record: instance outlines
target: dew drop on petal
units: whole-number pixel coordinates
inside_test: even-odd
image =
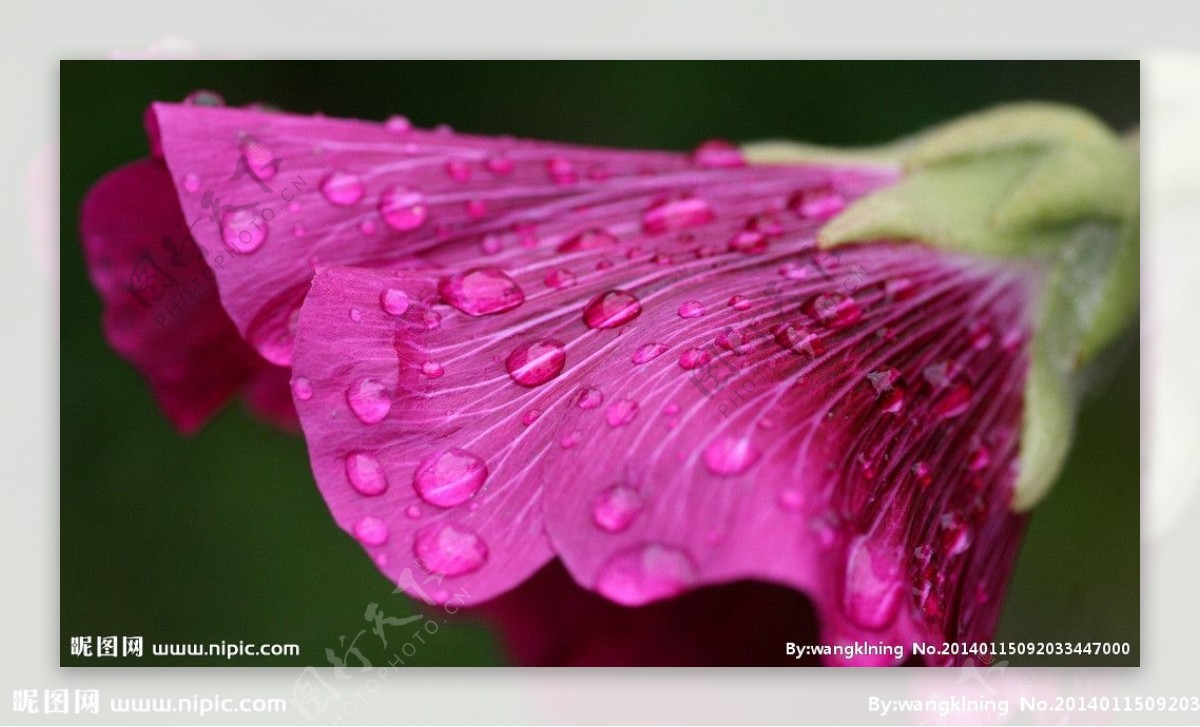
[[[378,379],[372,378],[362,378],[351,384],[347,391],[346,397],[351,409],[359,420],[366,424],[374,424],[383,420],[389,413],[391,406],[391,397],[384,383]]]
[[[931,410],[935,417],[942,419],[954,418],[966,412],[970,405],[973,393],[971,387],[965,383],[959,383],[951,388],[939,397],[932,406]]]
[[[421,508],[414,504],[405,508],[405,515],[410,519],[418,519],[423,515]]]
[[[777,499],[780,508],[787,512],[800,512],[803,508],[805,501],[804,492],[796,487],[788,487],[779,491]]]
[[[478,268],[444,278],[439,282],[438,291],[443,301],[466,314],[474,317],[502,313],[520,306],[525,300],[523,290],[508,274],[496,268]]]
[[[811,219],[821,219],[829,217],[842,210],[845,205],[845,199],[835,191],[827,187],[820,187],[800,191],[794,195],[789,202],[790,209],[802,218]]]
[[[659,357],[668,350],[668,346],[660,343],[648,343],[639,347],[633,354],[631,358],[632,362],[636,365],[641,365],[649,362]]]
[[[598,329],[609,329],[618,327],[627,323],[639,315],[642,309],[640,302],[634,294],[624,290],[614,289],[599,294],[590,300],[584,308],[583,315],[584,322],[589,328]]]
[[[362,310],[356,307],[350,307],[348,314],[350,320],[356,323],[361,322],[362,318]]]
[[[404,291],[397,289],[387,289],[382,292],[380,296],[381,306],[386,313],[393,316],[401,316],[406,313],[410,305],[410,301],[408,296]]]
[[[386,120],[385,125],[385,129],[392,133],[399,134],[403,134],[408,132],[412,129],[412,125],[409,119],[401,115],[393,115]]]
[[[379,210],[385,221],[394,231],[410,231],[421,227],[426,221],[428,214],[428,208],[424,195],[414,190],[401,186],[394,186],[386,190],[380,195]]]
[[[658,544],[644,544],[616,553],[601,568],[597,576],[595,587],[598,592],[610,600],[625,606],[638,606],[678,595],[693,586],[697,578],[696,566],[685,552],[677,548]]]
[[[466,160],[460,159],[449,159],[445,165],[445,170],[448,176],[455,181],[460,183],[464,183],[469,181],[471,177],[471,169],[469,164]]]
[[[576,277],[569,271],[563,268],[557,268],[546,273],[544,280],[546,286],[555,289],[560,290],[572,287],[577,283]]]
[[[642,215],[642,225],[645,232],[652,234],[681,230],[709,223],[715,216],[709,204],[703,199],[691,197],[677,198],[654,203]]]
[[[680,355],[679,362],[680,367],[686,370],[693,370],[701,367],[707,364],[711,359],[711,353],[703,349],[697,348],[691,348],[686,350]]]
[[[991,461],[990,452],[982,443],[976,442],[969,453],[968,462],[968,468],[972,471],[979,471],[987,468]]]
[[[217,107],[225,106],[225,99],[219,93],[209,90],[197,90],[187,95],[183,100],[182,104],[192,106]]]
[[[587,250],[593,250],[613,247],[618,244],[618,239],[610,233],[601,229],[588,229],[570,237],[561,243],[557,248],[557,252],[575,252]]]
[[[564,343],[554,339],[541,339],[522,344],[511,352],[506,361],[506,368],[512,380],[523,386],[534,387],[547,383],[560,374],[565,365],[566,357]]]
[[[268,226],[265,220],[259,219],[257,213],[251,209],[230,210],[222,215],[220,224],[223,240],[228,248],[236,253],[243,254],[252,253],[261,247],[268,235]]]
[[[599,528],[610,533],[625,531],[641,512],[643,504],[641,495],[634,489],[625,485],[615,485],[604,490],[594,499],[592,509],[592,521]]]
[[[483,217],[487,214],[488,208],[486,201],[479,199],[472,199],[467,201],[466,206],[466,212],[469,218],[474,219],[479,219]]]
[[[200,177],[196,174],[192,172],[184,173],[182,180],[182,185],[185,191],[193,194],[199,191],[202,183]]]
[[[269,148],[254,139],[248,139],[240,145],[242,157],[253,176],[262,181],[268,181],[276,175],[281,160],[275,157]]]
[[[573,184],[578,181],[578,175],[574,163],[567,159],[563,158],[552,158],[547,163],[546,168],[551,180],[560,185],[566,185]]]
[[[497,155],[488,158],[484,163],[485,168],[493,174],[501,176],[510,174],[513,170],[514,166],[512,160],[505,156],[501,155]]]
[[[689,158],[695,166],[705,168],[733,168],[745,166],[746,162],[739,148],[728,141],[718,139],[714,139],[702,143],[694,149]]]
[[[440,378],[444,373],[444,367],[438,362],[430,360],[423,363],[421,367],[422,373],[428,378],[433,379]]]
[[[540,409],[530,409],[522,414],[521,421],[523,425],[527,427],[535,423],[542,413]]]
[[[623,399],[617,401],[610,405],[606,411],[606,420],[609,425],[614,428],[628,425],[637,416],[639,409],[638,403],[630,399]]]
[[[802,304],[801,310],[812,319],[831,329],[840,329],[858,322],[862,317],[862,311],[857,303],[851,296],[838,293],[827,293],[813,296]]]
[[[577,407],[581,409],[588,410],[595,409],[603,403],[604,397],[603,393],[598,389],[594,387],[586,387],[578,393],[575,402]]]
[[[307,401],[311,399],[313,395],[313,387],[311,381],[305,377],[296,377],[292,382],[292,390],[295,398],[301,401]]]
[[[728,301],[728,305],[735,310],[742,311],[748,310],[751,306],[751,301],[748,297],[741,295],[732,295]]]
[[[925,461],[919,461],[912,466],[911,471],[918,484],[922,487],[928,487],[932,482],[932,472],[930,467]]]
[[[425,502],[443,508],[454,507],[474,497],[483,485],[489,473],[486,465],[481,458],[461,448],[448,448],[430,454],[421,461],[414,472],[412,483],[415,491]]]
[[[824,354],[824,343],[820,336],[806,327],[796,323],[788,323],[772,327],[771,332],[776,342],[783,348],[797,354],[807,355],[815,358]]]
[[[355,538],[364,545],[373,546],[380,546],[386,543],[389,537],[389,532],[385,523],[378,518],[367,516],[359,520],[353,527],[353,533]]]
[[[560,447],[565,450],[571,449],[578,445],[582,440],[582,433],[578,431],[573,431],[560,437]]]
[[[730,435],[720,435],[704,449],[703,458],[705,466],[712,474],[723,477],[741,475],[755,465],[761,456],[761,451],[749,438]]]
[[[679,317],[687,319],[703,316],[706,311],[705,306],[700,301],[694,300],[690,300],[681,304],[677,310]]]
[[[362,181],[357,175],[341,171],[334,171],[324,178],[320,185],[320,190],[324,198],[332,205],[342,207],[352,206],[360,201],[365,196],[365,188]]]
[[[346,457],[345,466],[348,480],[355,491],[364,496],[376,496],[385,492],[388,487],[387,479],[381,463],[375,456],[362,452],[353,452]]]
[[[736,233],[731,239],[729,243],[729,249],[734,252],[740,252],[746,254],[757,254],[765,252],[768,245],[767,236],[760,232],[752,230],[744,230]]]
[[[488,550],[485,542],[472,530],[462,525],[445,522],[430,524],[418,531],[414,539],[414,555],[426,563],[430,571],[448,576],[458,576],[476,571],[486,563],[488,558]]]
[[[859,536],[850,543],[847,550],[846,571],[843,595],[843,609],[849,619],[862,628],[879,629],[888,626],[895,618],[899,610],[902,586],[904,581],[897,557],[875,543],[866,536]]]

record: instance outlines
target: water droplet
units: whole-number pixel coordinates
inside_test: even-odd
[[[466,160],[460,159],[449,159],[445,165],[445,170],[448,176],[455,181],[461,183],[465,183],[469,181],[471,177],[471,169],[469,164]]]
[[[697,579],[696,568],[690,557],[681,549],[657,544],[646,544],[616,553],[602,566],[597,576],[595,587],[600,594],[617,603],[627,606],[638,606],[655,601],[673,597],[689,589]]]
[[[714,214],[707,202],[699,198],[686,197],[675,199],[669,199],[655,203],[644,212],[642,218],[642,225],[645,232],[652,234],[681,230],[709,223],[715,218]]]
[[[395,186],[386,190],[380,195],[379,210],[385,221],[391,228],[397,231],[410,231],[421,227],[426,221],[428,214],[428,209],[424,195],[414,190],[401,186]]]
[[[197,90],[187,95],[183,100],[183,104],[193,106],[216,107],[221,107],[225,105],[225,99],[219,93],[209,90]]]
[[[560,290],[572,287],[577,283],[575,276],[568,270],[562,268],[558,268],[547,272],[544,279],[546,285],[551,288]]]
[[[973,393],[971,387],[964,383],[959,383],[951,388],[935,401],[931,408],[932,413],[939,419],[945,419],[957,417],[966,412],[970,405]]]
[[[690,158],[694,165],[704,168],[733,168],[745,166],[746,162],[740,150],[733,144],[724,140],[714,139],[703,142],[692,151]]]
[[[268,181],[275,176],[281,161],[273,155],[270,149],[253,139],[247,139],[241,144],[240,149],[249,171],[258,179],[262,181]]]
[[[462,312],[474,317],[502,313],[513,309],[521,305],[525,299],[524,293],[518,284],[506,273],[496,268],[477,268],[441,279],[438,289],[443,300]]]
[[[606,411],[606,420],[609,425],[614,428],[628,425],[637,416],[639,409],[638,403],[630,399],[623,399],[617,401],[610,405]]]
[[[779,491],[777,498],[777,502],[782,509],[788,512],[800,512],[803,508],[805,501],[804,493],[801,489],[794,487],[789,487]]]
[[[690,300],[681,304],[677,310],[679,317],[687,319],[703,316],[706,311],[705,306],[700,301],[694,300]]]
[[[989,450],[979,442],[975,442],[969,454],[968,461],[968,468],[972,471],[979,471],[985,469],[991,463],[991,458]]]
[[[410,519],[418,519],[423,515],[421,508],[416,505],[410,505],[405,508],[405,515]]]
[[[462,575],[476,571],[484,565],[488,558],[488,550],[484,541],[472,530],[462,525],[443,522],[429,525],[418,531],[414,539],[414,555],[425,562],[431,572],[452,576]]]
[[[852,541],[847,550],[847,566],[843,598],[843,608],[847,616],[860,627],[874,630],[884,628],[894,620],[899,609],[903,579],[897,556],[865,536],[859,536]]]
[[[765,236],[770,237],[781,235],[784,231],[783,225],[779,218],[770,212],[766,212],[754,216],[748,219],[745,226],[745,230],[760,233]]]
[[[583,313],[584,322],[589,328],[598,329],[609,329],[618,327],[627,323],[639,315],[642,309],[640,302],[634,294],[623,290],[615,289],[599,294],[589,301],[585,307]]]
[[[409,308],[410,302],[408,295],[404,291],[397,289],[387,289],[382,292],[380,296],[381,306],[386,313],[393,316],[401,316],[405,314]]]
[[[578,181],[578,174],[574,164],[570,160],[562,158],[552,158],[547,163],[547,172],[552,180],[557,184],[562,185],[573,184]]]
[[[580,409],[589,410],[597,408],[604,401],[604,395],[599,389],[592,387],[586,387],[579,392],[576,400],[576,404]]]
[[[684,351],[679,358],[679,366],[686,370],[693,370],[701,367],[707,364],[711,359],[711,353],[706,350],[698,348],[692,348]]]
[[[593,250],[612,247],[618,245],[618,239],[613,235],[602,229],[590,229],[579,233],[563,241],[557,248],[557,252],[575,252],[587,250]]]
[[[466,206],[466,212],[469,218],[474,219],[479,219],[485,216],[488,210],[488,206],[485,200],[479,199],[472,199],[467,201]]]
[[[752,305],[751,301],[748,297],[741,295],[732,295],[728,301],[728,305],[735,310],[742,311],[748,310]]]
[[[193,172],[184,173],[182,180],[182,185],[185,191],[194,194],[200,190],[202,182],[199,176]]]
[[[513,170],[514,166],[512,160],[502,155],[489,157],[484,163],[485,168],[493,174],[500,176],[509,175]]]
[[[560,447],[565,450],[574,448],[576,446],[582,441],[582,433],[578,431],[573,431],[564,435],[560,440]]]
[[[347,400],[352,410],[359,420],[366,424],[374,424],[383,420],[389,413],[391,406],[391,400],[389,392],[383,382],[374,378],[362,378],[351,384],[347,391]]]
[[[831,329],[840,329],[851,325],[861,320],[862,316],[861,308],[851,296],[838,293],[827,293],[813,296],[802,304],[801,310],[812,319]]]
[[[506,360],[506,368],[512,380],[523,386],[534,387],[544,384],[559,375],[565,366],[566,356],[564,344],[556,339],[541,339],[523,344],[512,351]]]
[[[824,343],[818,334],[801,325],[794,323],[788,323],[771,327],[771,332],[776,342],[783,348],[792,352],[809,356],[815,358],[824,354]]]
[[[659,357],[668,350],[668,346],[660,343],[647,343],[638,348],[633,354],[631,358],[632,362],[636,365],[642,365]]]
[[[721,435],[708,444],[703,454],[704,465],[712,474],[723,477],[741,475],[755,465],[761,456],[761,451],[749,438],[732,435]]]
[[[444,373],[444,367],[438,362],[430,360],[423,363],[421,367],[422,372],[427,378],[434,379],[441,377]]]
[[[968,336],[971,347],[976,350],[982,350],[990,346],[994,338],[991,327],[986,320],[975,320],[968,328]]]
[[[489,473],[486,465],[481,458],[461,448],[448,448],[432,453],[423,459],[414,472],[412,482],[414,490],[427,503],[443,508],[454,507],[474,497],[483,485]]]
[[[292,382],[292,390],[295,398],[301,401],[306,401],[311,400],[313,393],[313,387],[311,381],[305,377],[296,377]]]
[[[724,350],[740,356],[749,353],[750,349],[750,338],[744,333],[730,329],[726,329],[717,335],[714,340],[715,345]]]
[[[842,210],[846,203],[842,196],[828,187],[821,187],[799,191],[789,200],[789,208],[801,217],[808,219],[821,219],[829,217]]]
[[[387,479],[381,463],[375,456],[361,452],[355,452],[348,455],[345,461],[347,477],[352,487],[360,494],[364,496],[376,496],[385,492],[388,487]]]
[[[399,134],[403,134],[408,132],[412,129],[412,125],[409,119],[401,115],[393,115],[386,120],[385,125],[385,129],[392,133]]]
[[[493,255],[499,253],[503,248],[503,239],[498,235],[490,234],[483,237],[480,243],[481,250],[488,255]]]
[[[878,405],[881,410],[888,413],[897,413],[903,409],[906,399],[906,393],[904,383],[899,371],[892,367],[886,366],[866,375],[876,392]]]
[[[389,532],[385,523],[378,518],[367,516],[359,520],[353,527],[353,533],[355,538],[365,545],[372,546],[380,546],[386,543],[389,537]]]
[[[601,492],[593,501],[592,520],[596,526],[607,532],[614,533],[626,530],[641,512],[643,505],[641,495],[634,489],[625,485],[614,485]]]
[[[351,321],[356,323],[361,322],[362,318],[362,310],[356,307],[351,307],[348,312],[348,315]]]
[[[221,224],[222,238],[228,248],[236,253],[245,254],[251,253],[259,249],[266,239],[268,234],[268,226],[265,220],[259,219],[255,210],[249,209],[235,209],[227,212],[221,216]]]
[[[729,243],[729,250],[736,252],[740,252],[746,254],[758,254],[766,251],[768,244],[767,236],[759,232],[751,230],[744,230],[736,233],[731,239]]]
[[[321,193],[330,204],[341,207],[347,207],[358,203],[365,194],[365,188],[361,180],[357,175],[335,170],[323,179],[320,186]]]
[[[422,322],[427,330],[435,330],[441,327],[441,316],[437,311],[429,309],[431,310],[424,310],[421,314]]]
[[[923,488],[928,487],[932,482],[932,472],[930,467],[925,461],[919,461],[912,466],[911,471],[919,485]]]

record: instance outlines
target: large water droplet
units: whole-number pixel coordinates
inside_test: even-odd
[[[519,306],[526,300],[523,291],[517,283],[506,273],[496,268],[478,268],[444,278],[438,284],[439,293],[445,302],[466,314],[475,317],[506,312]]]
[[[246,254],[256,251],[266,241],[268,234],[268,226],[265,220],[259,218],[255,209],[238,209],[229,211],[221,216],[221,225],[222,238],[227,247],[235,253]]]
[[[675,231],[706,224],[714,219],[714,214],[708,203],[703,199],[690,197],[670,199],[655,203],[644,212],[642,218],[642,225],[645,232],[652,234]]]
[[[658,544],[646,544],[619,552],[610,558],[600,569],[595,586],[598,592],[614,602],[627,606],[638,606],[651,602],[675,596],[689,589],[696,581],[696,568],[690,557],[683,551],[677,548]]]
[[[413,475],[413,488],[424,502],[443,508],[454,507],[472,498],[483,485],[488,475],[488,468],[481,458],[461,448],[448,448],[430,454],[421,461]]]
[[[647,343],[638,348],[633,354],[631,358],[632,362],[636,365],[642,365],[659,357],[668,350],[668,346],[660,343]]]
[[[627,529],[640,513],[643,507],[642,496],[634,489],[625,485],[614,485],[601,492],[593,502],[592,519],[596,526],[607,532],[614,533]]]
[[[347,391],[347,400],[350,407],[359,420],[366,424],[374,424],[380,422],[388,415],[391,405],[390,395],[384,383],[378,379],[372,378],[362,378],[351,384]]]
[[[510,353],[506,361],[506,368],[511,378],[518,384],[528,387],[535,387],[546,383],[560,374],[565,365],[566,355],[563,342],[552,339],[543,339],[523,344]]]
[[[378,459],[373,455],[361,452],[353,452],[346,457],[345,466],[347,477],[352,487],[360,494],[366,496],[376,496],[385,492],[389,486],[382,466]]]
[[[386,313],[393,316],[401,316],[406,313],[410,305],[410,301],[408,296],[404,291],[397,289],[385,289],[380,296],[381,306]]]
[[[761,451],[749,438],[730,435],[720,435],[705,448],[703,455],[704,464],[711,473],[718,476],[735,476],[744,473],[757,463],[761,455]]]
[[[594,329],[609,329],[618,327],[627,323],[639,315],[642,309],[639,299],[631,292],[615,289],[597,295],[586,304],[583,314],[584,321],[587,326]]]
[[[900,605],[902,588],[904,581],[897,557],[865,536],[859,536],[848,545],[846,573],[843,597],[843,608],[847,616],[860,627],[870,629],[881,629],[890,624],[896,616]]]
[[[452,576],[462,575],[476,571],[484,565],[488,558],[488,550],[485,542],[472,530],[462,525],[443,522],[427,526],[418,531],[414,540],[414,554],[426,564],[431,572]]]
[[[353,527],[353,533],[355,538],[365,545],[372,546],[380,546],[385,544],[389,537],[389,532],[385,523],[378,518],[367,516],[359,520]]]
[[[386,190],[380,195],[379,210],[385,221],[391,228],[397,231],[410,231],[421,227],[425,222],[428,216],[428,208],[424,195],[417,191],[401,186],[395,186]]]
[[[606,420],[609,425],[614,428],[627,425],[637,416],[639,409],[638,403],[630,399],[623,399],[617,401],[610,405],[606,411]]]
[[[321,193],[330,204],[341,207],[351,206],[359,202],[365,194],[365,188],[360,178],[356,175],[340,171],[335,171],[324,178],[320,186]]]

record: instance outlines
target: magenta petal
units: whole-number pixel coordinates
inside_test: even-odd
[[[275,422],[296,426],[295,412],[289,397],[280,397],[280,381],[286,381],[286,373],[262,360],[242,339],[221,307],[211,266],[219,268],[229,253],[199,247],[192,239],[181,214],[169,173],[160,160],[142,160],[107,175],[91,189],[83,204],[80,225],[89,274],[104,303],[104,328],[110,345],[133,364],[147,380],[166,416],[183,432],[194,432],[234,395],[245,388],[251,408]]]

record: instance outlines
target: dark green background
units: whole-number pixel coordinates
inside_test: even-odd
[[[263,101],[294,111],[379,119],[401,112],[423,127],[445,122],[460,130],[622,146],[685,149],[708,137],[748,140],[777,137],[844,145],[881,142],[992,104],[1018,99],[1053,99],[1084,106],[1121,130],[1139,119],[1139,68],[1137,62],[602,62],[402,62],[64,62],[61,69],[62,249],[61,330],[61,652],[63,664],[152,664],[155,660],[72,659],[67,648],[70,635],[142,634],[151,642],[296,642],[302,657],[233,660],[161,659],[166,664],[324,664],[324,649],[368,626],[362,612],[371,600],[395,617],[413,612],[351,540],[334,526],[312,480],[302,440],[260,423],[235,404],[194,438],[181,438],[163,419],[138,375],[102,341],[100,302],[86,278],[76,230],[78,205],[87,188],[105,172],[147,154],[141,112],[153,100],[178,100],[197,88],[217,89],[232,105]],[[1012,659],[1012,664],[1137,664],[1139,627],[1138,363],[1135,346],[1129,344],[1082,413],[1082,423],[1067,469],[1032,521],[1004,612],[999,640],[1130,641],[1134,653],[1124,660]],[[409,664],[501,664],[504,658],[483,626],[445,627]],[[368,633],[362,653],[382,663],[382,646]]]

